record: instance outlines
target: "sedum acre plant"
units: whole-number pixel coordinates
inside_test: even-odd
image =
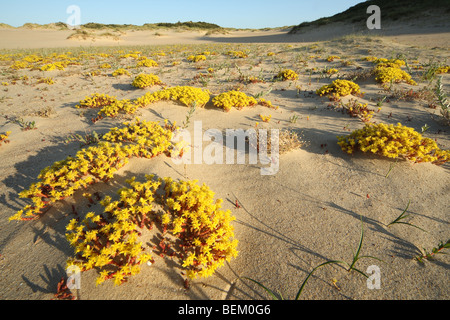
[[[424,138],[412,128],[404,126],[399,123],[395,126],[382,124],[366,124],[364,128],[353,131],[349,136],[338,136],[338,145],[347,153],[352,154],[356,151],[369,152],[391,158],[402,158],[407,159],[415,163],[426,162],[430,162],[437,165],[443,164],[450,159],[450,151],[442,150],[439,148],[434,140],[428,138]]]
[[[123,68],[120,68],[116,70],[112,73],[112,76],[117,77],[123,75],[131,76],[130,72],[127,70]]]
[[[282,70],[278,73],[277,78],[283,80],[298,80],[298,74],[292,70],[288,69],[284,69],[286,70]]]
[[[0,134],[0,146],[3,143],[9,143],[9,142],[8,138],[11,132],[12,131],[8,131],[4,134]]]
[[[187,57],[187,60],[191,62],[207,61],[206,60],[206,56],[204,55],[191,55]]]
[[[238,242],[234,237],[231,212],[221,210],[222,199],[214,200],[214,193],[205,185],[199,186],[196,181],[174,181],[170,178],[155,179],[154,175],[146,175],[146,182],[136,182],[134,178],[125,181],[131,186],[118,190],[118,201],[107,196],[100,202],[103,207],[103,213],[88,212],[84,218],[72,219],[66,227],[66,240],[74,247],[75,257],[67,259],[67,267],[77,266],[81,271],[95,269],[100,273],[95,283],[98,285],[109,279],[113,279],[115,285],[120,285],[131,276],[138,274],[143,263],[154,262],[151,252],[147,252],[140,238],[145,227],[151,230],[154,224],[159,224],[157,230],[164,230],[162,243],[166,240],[171,243],[173,251],[169,256],[178,259],[188,278],[207,277],[213,274],[215,270],[237,255],[236,249]],[[127,163],[130,157],[139,157],[152,158],[164,152],[171,157],[171,151],[174,146],[171,141],[174,131],[178,129],[175,124],[169,126],[166,120],[164,128],[155,122],[141,121],[138,117],[134,123],[125,123],[122,128],[114,128],[102,137],[107,141],[91,147],[80,150],[75,157],[69,157],[44,169],[38,177],[40,181],[31,185],[29,189],[20,193],[21,197],[30,198],[32,203],[16,213],[10,220],[30,220],[40,218],[48,208],[56,202],[73,195],[77,190],[86,188],[91,184],[113,178],[116,171]],[[90,194],[85,192],[83,196],[91,200]]]
[[[336,98],[352,94],[360,94],[360,87],[355,83],[351,81],[338,79],[334,80],[331,84],[322,86],[321,88],[316,91],[316,92],[319,96],[328,95],[333,96]]]
[[[374,69],[375,76],[375,80],[380,83],[388,83],[393,82],[398,83],[404,81],[409,84],[413,85],[417,84],[411,77],[408,73],[402,70],[401,69],[399,64],[393,63],[379,63]]]
[[[239,91],[233,91],[235,90],[222,93],[215,97],[212,101],[215,106],[224,109],[224,111],[230,111],[233,107],[239,110],[245,107],[252,106],[256,105],[257,103],[256,99],[248,96],[244,93]]]
[[[176,86],[178,87],[169,88],[157,91],[152,93],[148,93],[141,97],[136,100],[136,104],[140,106],[145,106],[158,101],[167,100],[178,101],[187,106],[191,106],[195,102],[197,106],[202,107],[209,101],[210,97],[209,91],[189,86]]]
[[[153,74],[140,74],[133,80],[132,85],[137,88],[145,88],[150,87],[154,85],[158,85],[162,84],[162,83],[158,76],[157,76]]]
[[[136,119],[135,123],[127,124],[123,130],[115,128],[103,136],[106,141],[101,142],[97,145],[82,149],[73,157],[68,157],[42,170],[38,177],[39,181],[35,183],[18,195],[22,198],[30,198],[32,203],[27,205],[10,218],[10,220],[30,220],[38,218],[50,207],[56,202],[73,195],[76,191],[101,181],[106,182],[113,178],[115,173],[127,163],[132,156],[151,158],[163,153],[170,155],[170,151],[173,146],[170,142],[173,132],[178,128],[174,125],[161,127],[156,123],[150,123]],[[136,130],[134,136],[127,135],[127,132]]]

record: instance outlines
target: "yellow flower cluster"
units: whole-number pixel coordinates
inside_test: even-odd
[[[398,67],[399,68],[405,65],[406,64],[404,60],[396,59],[392,59],[378,58],[372,61],[375,64],[392,64]]]
[[[76,105],[76,108],[97,108],[107,106],[112,104],[113,103],[118,101],[116,97],[111,96],[104,94],[93,93],[90,97],[86,96],[85,99],[80,101],[79,105]]]
[[[27,205],[10,218],[10,220],[28,220],[37,218],[41,214],[43,210],[57,201],[73,195],[75,191],[88,186],[99,181],[107,181],[112,178],[115,172],[120,168],[127,163],[129,155],[126,149],[122,148],[120,144],[113,145],[107,142],[102,142],[98,146],[94,146],[78,151],[74,157],[69,157],[64,160],[56,162],[52,165],[42,170],[38,177],[40,181],[31,185],[29,189],[23,191],[19,194],[21,198],[30,198],[33,204]]]
[[[187,57],[187,60],[191,62],[207,61],[206,60],[206,56],[204,55],[191,55]]]
[[[130,72],[127,70],[123,68],[120,68],[116,70],[111,74],[115,77],[117,77],[123,75],[131,76]]]
[[[75,248],[76,259],[69,258],[67,262],[68,267],[75,265],[83,271],[95,268],[100,272],[96,282],[96,286],[109,279],[114,279],[114,285],[119,285],[126,281],[128,277],[139,273],[141,264],[153,260],[150,254],[145,252],[141,242],[137,242],[140,233],[138,227],[142,228],[149,219],[149,214],[152,210],[153,196],[159,186],[158,182],[149,181],[143,184],[138,184],[134,179],[126,180],[132,187],[131,189],[123,188],[118,191],[121,200],[113,201],[109,196],[100,202],[104,207],[104,213],[97,215],[90,211],[80,223],[73,218],[67,226],[66,240]]]
[[[120,58],[124,58],[124,59],[128,58],[139,59],[139,57],[141,53],[142,52],[133,52],[131,53],[125,54],[120,56]]]
[[[368,61],[372,62],[378,59],[377,57],[373,56],[368,56],[361,59],[364,61]]]
[[[4,134],[0,134],[0,146],[3,143],[9,143],[9,142],[8,138],[11,132],[12,131],[8,131]]]
[[[216,269],[237,255],[236,249],[238,241],[234,239],[233,227],[229,223],[235,219],[229,210],[225,212],[220,210],[222,199],[213,201],[214,193],[205,185],[199,186],[196,181],[185,181],[175,182],[171,178],[155,179],[153,175],[146,175],[146,182],[136,182],[134,177],[126,181],[131,187],[118,190],[119,200],[113,201],[109,196],[100,202],[105,207],[102,215],[96,215],[92,212],[88,213],[81,223],[73,218],[66,228],[66,238],[75,249],[76,259],[68,259],[67,266],[76,265],[83,271],[95,268],[100,272],[96,284],[100,284],[109,279],[114,279],[114,285],[121,285],[128,277],[140,273],[140,265],[148,261],[154,262],[152,256],[143,249],[142,242],[138,242],[139,230],[156,222],[167,231],[182,241],[175,242],[173,247],[177,256],[182,260],[182,266],[187,269],[188,278],[207,277],[213,274]],[[162,206],[165,210],[162,215],[152,208],[155,203]],[[163,183],[162,195],[158,191]]]
[[[42,170],[38,177],[40,181],[31,185],[29,189],[20,193],[20,198],[30,198],[33,204],[26,206],[9,219],[11,220],[28,220],[38,218],[45,208],[60,200],[73,195],[75,191],[100,181],[106,182],[111,179],[116,171],[125,165],[130,157],[137,156],[150,158],[162,153],[169,154],[171,134],[177,128],[166,125],[163,129],[155,123],[147,123],[137,119],[135,124],[128,124],[124,130],[114,128],[105,135],[105,141],[93,146],[82,149],[73,157],[69,157],[64,160],[56,162],[52,165]],[[134,130],[138,131],[135,135],[130,136],[126,133]],[[116,141],[124,141],[122,143]]]
[[[239,110],[245,107],[257,105],[257,102],[255,98],[247,96],[244,92],[236,91],[232,90],[227,92],[222,93],[215,97],[212,101],[215,106],[224,109],[224,111],[230,111],[233,107]]]
[[[277,55],[273,52],[269,52],[268,51],[267,56],[274,56]]]
[[[140,74],[133,80],[132,85],[137,88],[146,88],[154,85],[158,85],[162,84],[162,83],[158,76],[157,76],[153,74]]]
[[[24,61],[16,61],[9,67],[12,69],[16,70],[25,69],[31,67],[31,66],[28,62]]]
[[[158,67],[158,64],[154,60],[143,57],[143,59],[139,59],[141,60],[137,63],[137,67]]]
[[[350,101],[344,104],[345,103],[340,103],[340,105],[346,112],[348,114],[352,117],[358,117],[364,122],[369,122],[372,118],[374,114],[374,111],[368,108],[368,104],[367,103],[363,104],[358,102],[354,99],[350,99]]]
[[[400,69],[400,64],[393,62],[385,62],[383,63],[379,63],[374,69],[375,76],[375,80],[380,83],[389,83],[392,81],[397,83],[403,81],[409,84],[414,85],[418,85],[411,77],[408,73]]]
[[[99,68],[102,69],[108,69],[112,68],[110,64],[106,63],[104,63],[100,65]]]
[[[263,122],[270,122],[271,119],[271,115],[267,116],[265,116],[261,114],[259,114],[259,116]]]
[[[184,250],[183,262],[182,266],[188,270],[186,274],[190,278],[207,277],[213,274],[217,268],[223,265],[225,261],[229,261],[232,257],[236,257],[238,253],[236,249],[238,242],[234,237],[233,228],[230,222],[236,219],[229,210],[225,211],[220,210],[223,199],[213,200],[215,194],[205,185],[199,186],[196,181],[174,181],[170,178],[164,178],[164,185],[165,194],[163,200],[168,212],[161,217],[171,233],[181,239]]]
[[[317,94],[321,96],[326,95],[332,95],[337,98],[348,95],[353,94],[359,94],[360,92],[360,87],[355,83],[351,81],[338,79],[334,80],[331,84],[322,86],[321,88],[316,91]]]
[[[128,149],[128,153],[137,157],[151,158],[164,153],[169,156],[174,146],[171,141],[173,137],[173,132],[177,129],[176,124],[169,126],[167,122],[163,128],[156,122],[148,122],[144,120],[142,121],[137,117],[134,123],[124,122],[122,128],[113,127],[108,133],[103,136],[103,139],[110,142],[129,143]]]
[[[450,73],[450,66],[441,66],[440,68],[439,66],[435,73],[438,74],[446,73]]]
[[[368,152],[391,158],[405,158],[415,163],[428,162],[438,165],[450,160],[450,151],[442,150],[439,148],[434,140],[428,138],[424,138],[412,128],[404,126],[399,123],[395,126],[382,124],[366,124],[364,128],[353,131],[349,136],[338,136],[338,143],[345,152],[352,154],[357,150]]]
[[[258,100],[258,104],[272,109],[276,110],[280,107],[277,106],[274,106],[271,101],[267,100],[263,98],[261,98]]]
[[[284,69],[286,70],[282,70],[278,73],[277,78],[284,80],[297,80],[298,78],[298,74],[292,70],[288,69]]]
[[[334,61],[336,59],[340,59],[340,57],[335,55],[330,55],[332,56],[328,56],[326,60],[330,62]]]
[[[55,83],[53,79],[54,78],[48,77],[46,78],[42,78],[38,79],[37,83],[44,83],[49,85],[53,85]]]
[[[167,100],[178,101],[187,106],[190,106],[194,103],[196,103],[198,107],[203,107],[210,99],[210,92],[207,90],[202,90],[202,89],[189,86],[178,86],[176,87],[168,88],[151,93],[147,93],[143,96],[137,99],[136,100],[136,104],[140,106],[145,106],[155,102],[163,100]]]
[[[96,93],[91,95],[91,97],[87,97],[83,100],[81,100],[79,105],[76,106],[76,108],[102,108],[98,113],[97,117],[92,119],[93,123],[101,119],[106,116],[109,117],[115,117],[121,112],[128,114],[134,114],[139,106],[132,101],[127,99],[119,100],[115,97],[109,96],[105,94],[100,94]]]
[[[63,70],[67,67],[70,62],[71,61],[57,61],[59,62],[55,62],[47,64],[46,64],[40,67],[40,70],[43,71]]]
[[[227,55],[237,58],[247,58],[248,56],[248,54],[246,52],[242,51],[237,51],[231,50],[227,52]]]
[[[330,74],[335,74],[339,72],[339,70],[335,68],[328,68],[330,69],[326,69],[326,73],[332,75]]]

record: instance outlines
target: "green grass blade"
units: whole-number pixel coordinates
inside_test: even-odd
[[[314,272],[319,268],[326,265],[331,264],[336,264],[343,263],[342,261],[332,260],[333,261],[328,261],[321,264],[315,267],[308,275],[302,284],[295,298],[295,300],[298,300],[307,282]]]
[[[259,282],[253,279],[246,277],[241,277],[243,278],[251,281],[255,283],[261,287],[268,293],[269,293],[270,297],[271,295],[274,300],[279,300],[278,298],[273,291],[272,291]]]

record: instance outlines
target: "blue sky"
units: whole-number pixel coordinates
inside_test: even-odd
[[[217,24],[223,27],[250,28],[277,27],[295,25],[305,21],[310,21],[335,14],[345,10],[363,0],[237,0],[220,1],[212,0],[120,0],[98,1],[76,0],[39,0],[35,1],[15,0],[7,1],[1,0],[0,5],[0,21],[16,27],[28,22],[43,24],[54,22],[66,22],[70,15],[65,12],[70,5],[77,5],[80,9],[81,24],[90,22],[141,25],[145,23],[188,21],[203,21]]]

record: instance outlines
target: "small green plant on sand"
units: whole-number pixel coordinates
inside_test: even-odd
[[[418,262],[422,263],[424,262],[423,259],[430,260],[434,259],[435,255],[440,254],[446,254],[443,252],[441,252],[445,249],[449,249],[450,247],[450,240],[448,240],[444,243],[441,241],[438,245],[438,246],[433,248],[430,252],[427,252],[424,248],[424,252],[421,252],[421,254],[415,258]]]
[[[411,202],[410,199],[406,207],[398,217],[387,225],[388,226],[390,226],[394,224],[403,224],[411,226],[419,229],[425,232],[427,232],[427,231],[419,227],[408,222],[400,221],[410,216],[409,214],[406,214],[407,211]]]
[[[380,259],[372,256],[366,256],[368,255],[360,256],[363,243],[364,236],[364,232],[363,223],[361,217],[361,233],[359,243],[356,251],[353,255],[353,260],[349,263],[343,261],[337,260],[330,260],[322,263],[313,268],[313,269],[307,276],[301,285],[295,297],[295,300],[298,300],[305,287],[307,282],[316,270],[327,265],[334,264],[342,264],[346,266],[346,270],[349,272],[353,270],[361,274],[368,279],[368,276],[362,271],[356,268],[356,263],[360,260],[364,258],[370,258],[378,260],[382,262],[384,261]],[[283,301],[284,299],[280,293],[278,295],[268,288],[261,283],[251,278],[245,277],[241,278],[249,280],[255,283],[266,291],[274,300],[278,300],[280,296]]]

